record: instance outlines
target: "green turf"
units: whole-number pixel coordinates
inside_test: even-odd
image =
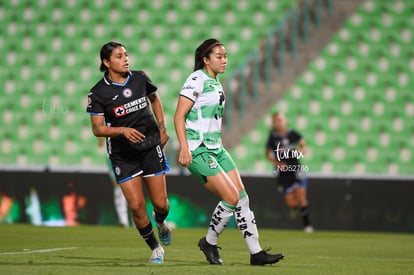
[[[286,259],[275,265],[259,267],[249,265],[249,257],[246,246],[239,232],[234,229],[227,229],[220,238],[221,255],[225,263],[225,266],[213,266],[208,264],[196,245],[199,238],[205,234],[206,229],[174,229],[172,246],[166,247],[165,265],[152,265],[147,262],[151,253],[135,230],[116,227],[93,226],[65,227],[38,227],[27,225],[0,225],[0,274],[169,274],[341,274],[414,274],[414,234],[401,234],[318,231],[312,234],[307,234],[300,231],[260,230],[260,240],[263,247],[272,247],[272,252],[283,252]]]

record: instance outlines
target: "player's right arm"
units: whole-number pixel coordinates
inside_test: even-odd
[[[182,166],[187,167],[192,161],[192,157],[191,153],[189,149],[188,142],[186,136],[185,117],[192,107],[194,102],[187,98],[183,96],[179,96],[176,111],[174,117],[174,124],[177,136],[179,142],[180,148],[178,159],[178,161]]]
[[[128,140],[134,143],[141,142],[144,140],[145,136],[140,132],[135,129],[127,127],[112,127],[105,124],[104,116],[100,115],[90,115],[92,130],[93,134],[97,137],[115,137],[124,136]]]

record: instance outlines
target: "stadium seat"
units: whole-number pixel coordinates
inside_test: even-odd
[[[410,44],[412,40],[412,0],[398,1],[364,1],[356,12],[345,23],[343,29],[339,31],[321,53],[308,67],[304,74],[300,76],[292,88],[286,91],[283,98],[269,113],[274,109],[286,112],[290,126],[301,131],[308,143],[310,152],[304,160],[313,172],[331,173],[384,174],[412,174],[407,163],[412,162],[413,147],[413,120],[414,110],[412,93],[406,93],[412,85],[410,76],[413,72],[412,57],[414,56]],[[244,148],[243,155],[249,156],[250,143],[243,139]],[[266,134],[261,133],[261,141],[265,142]],[[261,129],[263,125],[257,125],[256,129]],[[250,169],[246,165],[239,169]],[[242,164],[249,164],[244,160]]]
[[[18,136],[13,136],[6,140],[12,144],[13,152],[19,152],[18,157],[9,157],[0,164],[16,162],[21,165],[41,162],[57,165],[79,164],[83,161],[89,165],[102,165],[102,161],[96,161],[103,155],[93,150],[84,150],[89,156],[83,156],[79,144],[95,148],[95,138],[90,134],[88,139],[89,118],[85,111],[85,100],[90,87],[102,77],[98,70],[99,64],[99,50],[102,44],[113,39],[125,43],[130,54],[131,63],[134,68],[145,70],[159,87],[165,102],[175,102],[179,91],[186,75],[192,71],[194,50],[195,46],[207,37],[217,37],[225,42],[233,61],[229,64],[228,71],[236,68],[250,50],[258,46],[260,37],[267,33],[294,1],[282,1],[270,0],[265,2],[237,1],[189,1],[185,0],[145,1],[72,1],[66,0],[61,2],[47,1],[6,1],[0,5],[0,24],[6,28],[0,28],[0,47],[4,52],[8,52],[5,64],[0,70],[0,75],[5,91],[0,97],[0,118],[7,132],[17,125],[29,133],[45,132],[51,135],[41,135],[46,149],[33,155],[20,141]],[[171,118],[176,104],[166,104],[167,121],[170,133],[174,132]],[[82,138],[74,139],[74,133],[68,134],[68,128],[76,128]],[[70,152],[62,151],[69,139],[72,143]],[[27,134],[24,139],[34,142],[36,134]],[[11,99],[18,96],[18,100]]]

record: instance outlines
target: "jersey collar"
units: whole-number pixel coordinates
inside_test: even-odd
[[[202,69],[200,69],[205,75],[211,79],[215,80],[215,81],[219,82],[219,77],[217,73],[216,78],[213,78],[206,70]]]
[[[122,86],[126,85],[129,81],[130,77],[131,77],[132,73],[130,70],[128,73],[128,77],[126,81],[124,81],[126,82],[121,84],[119,83],[113,82],[113,81],[109,79],[108,74],[106,71],[103,78],[105,83],[109,86],[113,84],[114,85],[118,86]]]

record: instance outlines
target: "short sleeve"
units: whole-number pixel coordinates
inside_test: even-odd
[[[150,95],[157,91],[158,87],[153,83],[149,77],[145,72],[141,71],[142,74],[145,79],[146,91],[146,96]]]
[[[266,149],[273,149],[273,143],[272,134],[271,132],[268,136],[266,144]]]
[[[181,90],[180,95],[186,97],[192,101],[194,102],[198,99],[196,98],[201,94],[203,87],[203,81],[198,76],[190,75],[184,84]]]
[[[297,131],[293,130],[291,132],[291,143],[299,143],[300,140],[302,140],[302,137]]]
[[[104,107],[101,100],[100,99],[94,92],[95,91],[91,90],[88,95],[88,99],[86,112],[92,115],[104,115]]]

